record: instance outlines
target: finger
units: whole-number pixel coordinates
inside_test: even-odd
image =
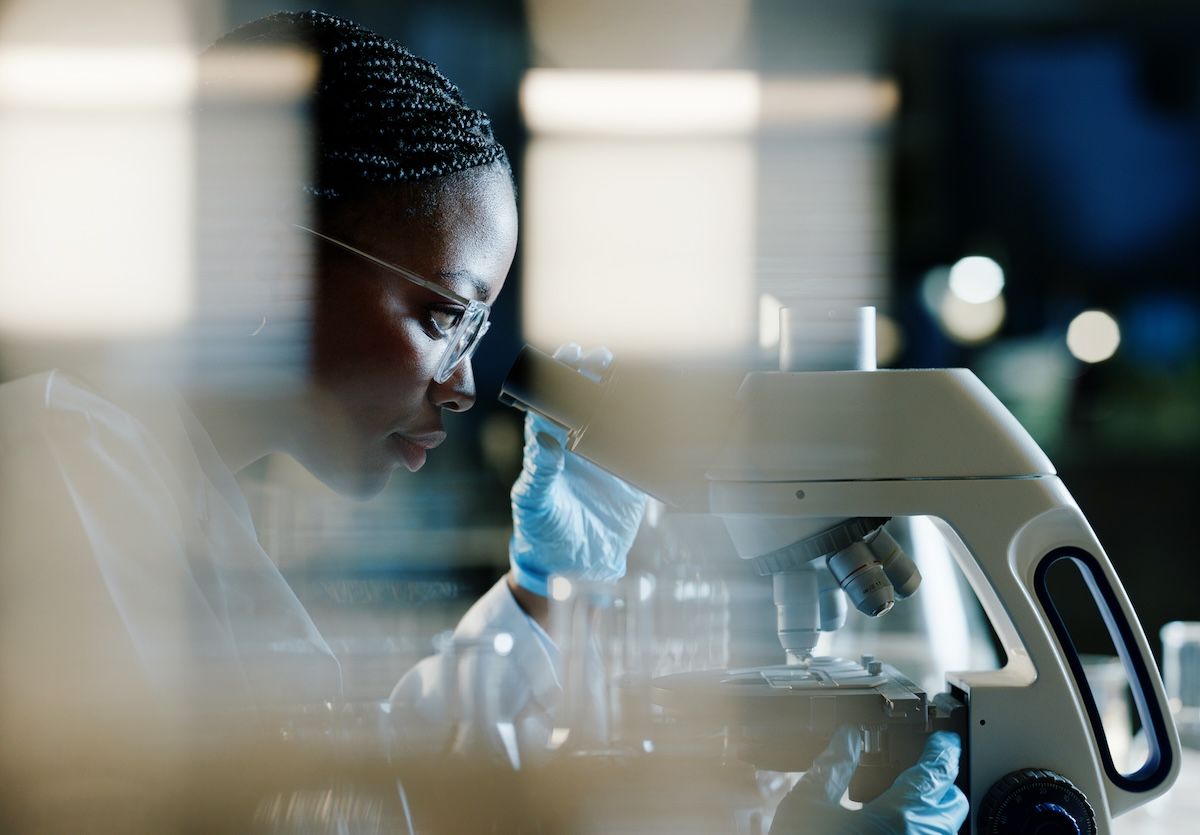
[[[569,431],[564,427],[537,412],[527,412],[524,429],[525,444],[529,444],[538,436],[543,436],[554,441],[560,446],[566,447]]]
[[[613,362],[613,353],[603,345],[589,351],[583,355],[580,361],[580,371],[593,380],[600,381]]]
[[[885,794],[897,795],[910,800],[937,801],[951,789],[958,774],[961,745],[957,733],[941,731],[933,734],[927,739],[924,749],[917,763],[900,774]]]
[[[573,342],[560,345],[553,354],[553,358],[574,368],[578,368],[582,357],[582,351],[581,346]]]
[[[513,490],[512,499],[520,497],[531,499],[544,496],[557,475],[563,470],[565,463],[565,431],[540,416],[531,414],[526,417],[522,472]]]
[[[800,779],[789,795],[809,799],[838,803],[847,789],[858,763],[862,747],[861,731],[849,726],[842,726],[837,729],[825,750],[817,757],[812,766]]]
[[[957,786],[951,786],[938,802],[939,817],[947,823],[946,831],[956,832],[961,828],[969,813],[969,800]]]
[[[596,464],[572,452],[568,452],[565,463],[565,469],[572,480],[605,497],[604,506],[620,516],[621,520],[627,524],[635,526],[639,523],[645,510],[648,497],[646,493],[639,488]]]

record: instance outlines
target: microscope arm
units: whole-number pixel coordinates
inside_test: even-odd
[[[949,682],[963,691],[970,701],[969,760],[970,796],[977,800],[1009,772],[1036,767],[1066,775],[1097,807],[1101,822],[1143,804],[1164,792],[1177,776],[1179,744],[1149,646],[1108,559],[1073,500],[1055,475],[1030,478],[791,482],[713,482],[710,486],[711,510],[725,518],[828,517],[839,513],[866,516],[931,516],[949,541],[954,555],[996,631],[1008,660],[1001,671],[948,673]],[[1115,767],[1074,646],[1058,627],[1044,587],[1044,571],[1055,561],[1065,558],[1079,559],[1100,595],[1098,603],[1128,670],[1141,720],[1148,731],[1151,753],[1144,768],[1125,776]]]

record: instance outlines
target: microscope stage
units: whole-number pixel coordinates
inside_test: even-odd
[[[804,771],[840,725],[855,725],[873,733],[884,733],[899,742],[899,737],[911,738],[914,744],[934,729],[956,726],[966,712],[962,704],[943,693],[931,703],[921,689],[892,667],[865,656],[863,664],[839,658],[814,658],[807,666],[789,665],[685,673],[655,678],[651,683],[651,697],[668,722],[692,727],[698,733],[726,732],[740,758],[760,768],[784,771]]]
[[[781,718],[792,724],[804,713],[812,714],[817,727],[825,728],[826,723],[820,719],[856,721],[851,717],[880,715],[893,722],[909,716],[923,719],[926,694],[893,667],[868,659],[866,665],[840,658],[815,658],[807,665],[782,665],[685,673],[656,678],[651,683],[653,701],[671,715],[695,719],[760,719],[779,711]],[[853,708],[848,704],[836,705],[845,701],[870,703]]]

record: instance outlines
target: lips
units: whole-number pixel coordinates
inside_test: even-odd
[[[387,441],[392,450],[410,472],[415,472],[423,466],[426,460],[428,451],[440,445],[446,439],[446,433],[442,431],[427,433],[404,433],[396,432],[389,435]]]

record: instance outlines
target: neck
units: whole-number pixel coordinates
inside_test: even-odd
[[[229,469],[235,473],[273,452],[289,452],[294,445],[299,432],[298,405],[290,397],[207,393],[190,396],[186,400],[198,420],[208,434],[218,454]]]

